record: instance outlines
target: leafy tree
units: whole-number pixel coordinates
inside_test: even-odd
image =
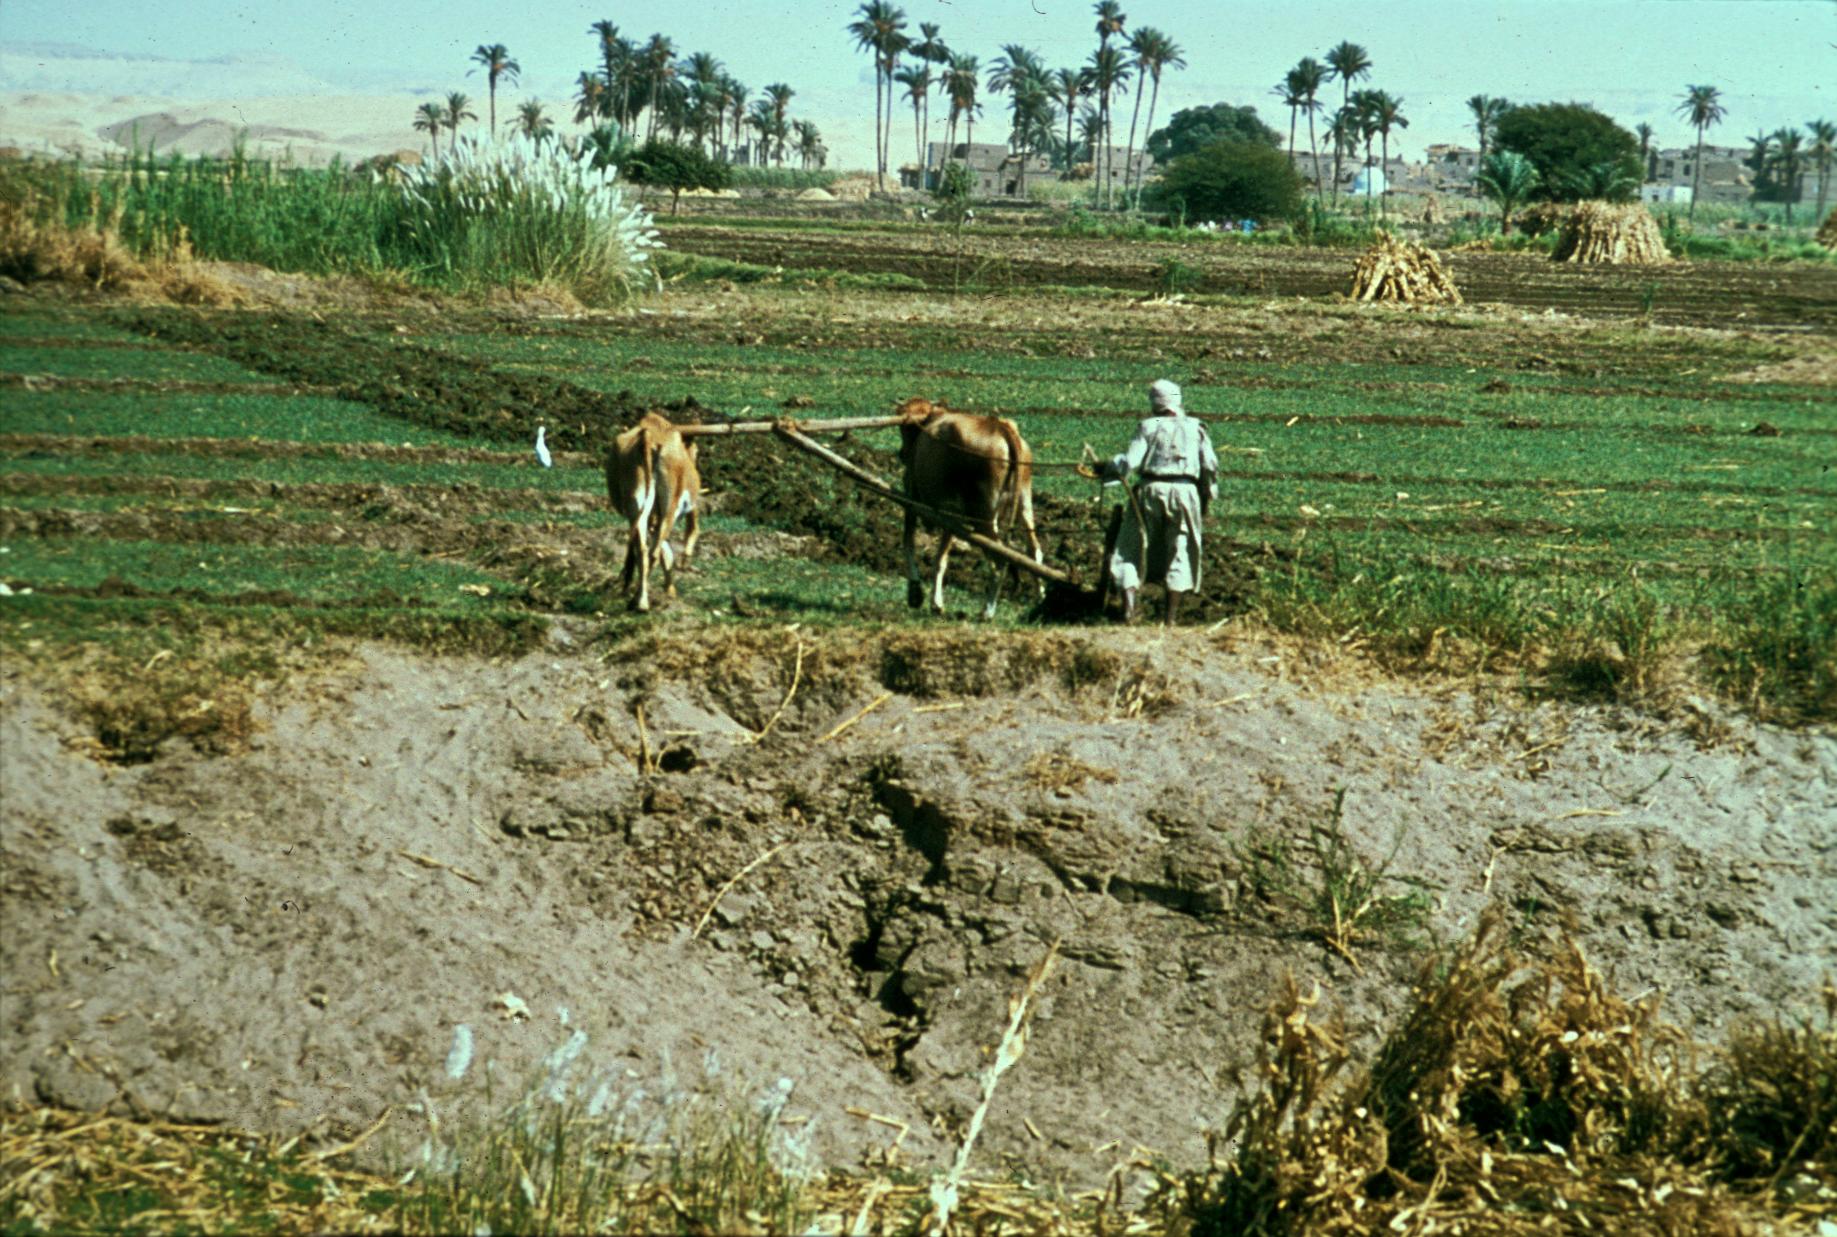
[[[1495,151],[1482,161],[1475,184],[1483,194],[1499,204],[1501,211],[1501,235],[1509,233],[1511,215],[1514,208],[1526,201],[1537,186],[1539,178],[1536,169],[1525,156],[1509,151]]]
[[[1806,128],[1812,140],[1806,152],[1817,171],[1817,200],[1816,213],[1819,220],[1824,218],[1834,150],[1837,145],[1837,125],[1830,121],[1821,119],[1808,122]]]
[[[517,84],[520,74],[520,65],[511,57],[505,44],[498,43],[489,45],[480,44],[470,58],[486,71],[490,104],[490,122],[491,132],[495,137],[495,94],[500,77],[512,85]]]
[[[1300,208],[1303,196],[1302,179],[1276,143],[1229,141],[1217,141],[1175,159],[1167,166],[1159,186],[1158,199],[1169,209],[1182,211],[1190,219],[1267,219],[1292,217]]]
[[[1726,117],[1726,109],[1720,104],[1718,88],[1710,85],[1690,85],[1686,90],[1676,111],[1685,118],[1697,131],[1696,153],[1693,168],[1693,191],[1687,219],[1694,220],[1694,211],[1701,178],[1703,140],[1706,129],[1718,123]]]
[[[697,189],[721,190],[727,187],[731,178],[731,167],[726,162],[714,159],[695,145],[652,139],[629,155],[622,176],[632,184],[669,190],[672,197],[671,215],[677,214],[681,194],[686,190]]]
[[[1499,121],[1495,137],[1498,150],[1515,152],[1528,158],[1539,174],[1540,192],[1553,201],[1578,201],[1577,179],[1592,176],[1590,170],[1604,163],[1617,164],[1620,176],[1639,184],[1638,144],[1632,134],[1592,107],[1576,103],[1549,103],[1514,107]]]
[[[1253,106],[1235,106],[1222,102],[1206,107],[1183,109],[1175,113],[1165,128],[1151,134],[1146,145],[1150,154],[1163,166],[1175,159],[1217,142],[1246,142],[1266,145],[1273,149],[1280,148],[1281,135],[1262,122]]]
[[[438,140],[440,132],[446,123],[446,112],[441,104],[433,102],[423,102],[416,110],[413,125],[415,130],[429,133],[432,141],[432,158],[438,160]]]

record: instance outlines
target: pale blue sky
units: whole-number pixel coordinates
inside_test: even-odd
[[[1662,145],[1684,144],[1691,133],[1672,111],[1685,84],[1710,82],[1721,89],[1730,117],[1710,138],[1732,145],[1754,132],[1837,114],[1837,3],[1829,0],[1377,0],[1251,4],[1210,0],[1123,0],[1130,25],[1157,25],[1184,47],[1189,68],[1168,74],[1158,118],[1181,107],[1223,100],[1253,103],[1268,122],[1284,129],[1287,115],[1269,91],[1296,60],[1347,38],[1366,46],[1375,66],[1368,83],[1402,96],[1410,120],[1401,148],[1415,158],[1429,142],[1472,140],[1463,100],[1481,91],[1522,101],[1579,100],[1596,104],[1626,125],[1652,123]],[[859,3],[836,0],[703,0],[671,6],[618,1],[507,4],[500,0],[172,0],[6,0],[0,7],[0,90],[106,90],[115,56],[220,61],[210,65],[134,65],[134,90],[150,93],[148,80],[169,80],[173,96],[312,92],[385,93],[461,88],[483,95],[482,78],[466,78],[468,54],[479,42],[504,42],[524,67],[523,86],[508,97],[537,96],[558,106],[595,53],[589,22],[605,16],[639,41],[660,30],[683,52],[709,50],[752,89],[783,79],[799,91],[791,111],[817,120],[830,140],[834,163],[864,167],[869,158],[873,98],[869,67],[843,30]],[[1095,44],[1089,0],[904,0],[910,23],[937,21],[947,44],[992,60],[1005,42],[1024,42],[1054,65],[1081,63]],[[993,98],[982,131],[1000,140]]]

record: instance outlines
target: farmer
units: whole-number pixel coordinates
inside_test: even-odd
[[[1165,622],[1175,623],[1181,597],[1199,586],[1201,574],[1202,519],[1215,495],[1218,460],[1203,423],[1185,415],[1179,386],[1163,378],[1148,388],[1153,415],[1142,421],[1126,452],[1113,458],[1105,472],[1106,484],[1118,484],[1134,473],[1139,481],[1132,491],[1126,485],[1123,520],[1108,562],[1109,576],[1123,593],[1125,622],[1136,619],[1139,589],[1143,583],[1163,584],[1167,595]]]

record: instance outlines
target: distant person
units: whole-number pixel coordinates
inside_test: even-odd
[[[1109,559],[1109,575],[1123,595],[1125,622],[1136,621],[1140,588],[1144,584],[1161,584],[1166,590],[1165,622],[1176,622],[1181,598],[1201,583],[1202,521],[1215,494],[1219,462],[1203,423],[1184,414],[1180,386],[1163,378],[1148,388],[1153,415],[1142,421],[1127,450],[1113,458],[1105,472],[1107,483],[1120,483],[1133,474],[1139,480],[1125,506],[1121,527]]]

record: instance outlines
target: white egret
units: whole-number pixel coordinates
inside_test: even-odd
[[[535,443],[535,452],[540,462],[545,468],[553,466],[552,457],[545,441],[545,426],[539,425]]]

